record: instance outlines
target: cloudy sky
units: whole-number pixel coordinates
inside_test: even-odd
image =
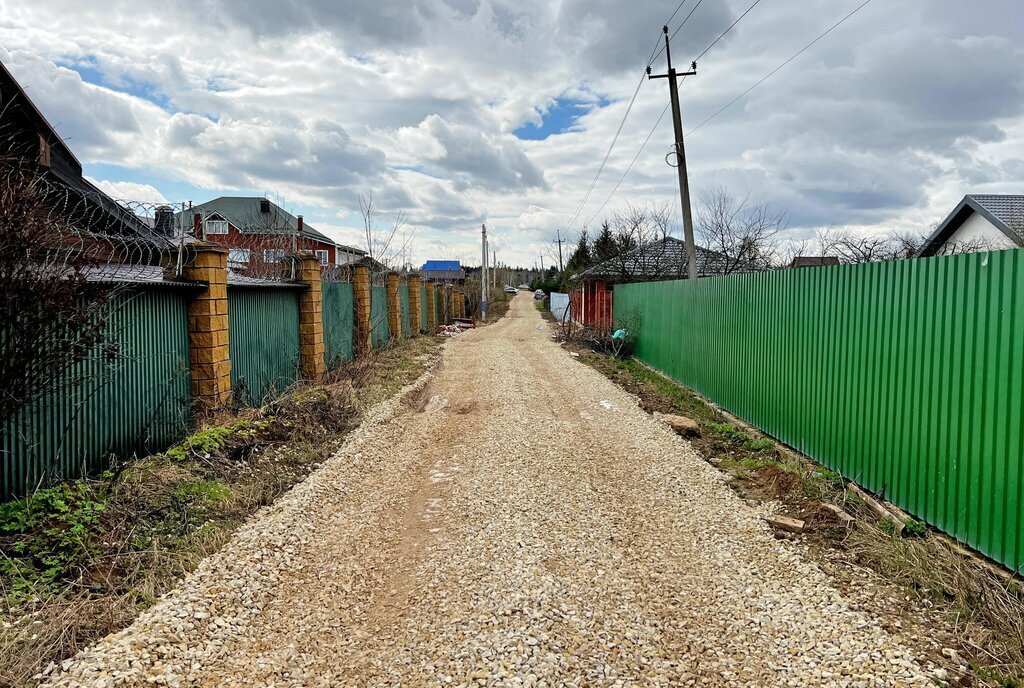
[[[360,245],[357,195],[372,191],[386,223],[389,214],[406,211],[414,229],[413,260],[452,257],[478,263],[479,224],[486,221],[501,261],[532,266],[559,229],[576,233],[583,222],[600,223],[600,208],[663,110],[668,97],[666,81],[644,82],[603,175],[576,221],[567,225],[595,175],[676,0],[162,0],[0,0],[0,61],[7,65],[83,162],[88,176],[117,198],[201,202],[222,194],[268,194],[338,240]],[[790,235],[807,235],[817,226],[842,226],[873,233],[895,228],[925,230],[944,216],[966,192],[1024,192],[1024,4],[1017,0],[875,0],[771,79],[687,137],[694,201],[718,185],[789,212]],[[763,0],[699,62],[699,75],[682,83],[684,123],[692,129],[854,8],[861,0]],[[603,213],[627,203],[677,203],[675,173],[664,161],[673,137],[667,116]],[[686,0],[670,26],[674,30],[689,16],[672,45],[677,63],[688,63],[751,4],[752,0]]]

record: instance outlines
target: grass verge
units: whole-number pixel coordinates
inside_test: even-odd
[[[697,421],[702,432],[690,442],[704,458],[731,476],[730,485],[747,500],[777,502],[780,513],[805,521],[806,529],[800,536],[778,531],[777,538],[798,540],[850,600],[879,619],[883,626],[932,664],[937,685],[1024,688],[1024,592],[1019,581],[1000,574],[996,567],[916,520],[907,519],[902,536],[896,533],[894,520],[879,518],[865,502],[847,490],[847,482],[837,473],[730,418],[684,386],[666,378],[634,359],[624,360],[578,348],[580,359],[637,397],[647,412],[683,415]],[[847,528],[828,505],[840,508],[855,520]]]
[[[227,542],[236,527],[308,475],[338,448],[365,410],[419,377],[436,359],[440,341],[433,337],[419,337],[386,347],[367,358],[332,371],[321,386],[298,386],[261,408],[215,417],[163,454],[137,459],[95,479],[62,483],[40,490],[26,499],[0,504],[0,685],[32,685],[34,675],[51,662],[60,662],[104,635],[124,627],[206,557]]]

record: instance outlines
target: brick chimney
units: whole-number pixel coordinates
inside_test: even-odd
[[[203,238],[202,225],[202,217],[200,213],[194,213],[193,218],[193,233],[196,238],[201,240]]]

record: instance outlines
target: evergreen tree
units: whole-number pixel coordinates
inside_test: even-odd
[[[609,224],[606,220],[602,225],[600,233],[593,243],[592,251],[595,264],[599,264],[617,256],[620,250],[618,243],[615,238]]]
[[[576,273],[586,269],[594,264],[589,243],[587,230],[584,228],[580,233],[577,244],[566,265],[566,269],[571,272]]]

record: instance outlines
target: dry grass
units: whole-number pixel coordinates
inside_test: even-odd
[[[246,518],[300,481],[335,451],[366,408],[411,382],[436,362],[440,342],[433,336],[402,341],[330,373],[324,383],[316,386],[297,385],[264,407],[205,419],[205,426],[166,454],[133,461],[101,480],[76,482],[89,502],[103,505],[102,517],[83,532],[77,558],[68,561],[56,583],[43,584],[31,578],[29,569],[21,577],[10,571],[0,577],[0,592],[5,603],[0,612],[0,685],[32,685],[32,677],[50,662],[60,662],[100,637],[126,626],[209,554],[218,550]],[[23,555],[15,551],[16,537],[0,539],[0,551],[8,562]]]
[[[1021,581],[933,529],[923,529],[920,537],[899,537],[860,500],[849,495],[842,477],[820,464],[781,445],[722,413],[684,386],[670,380],[634,360],[621,360],[577,348],[583,361],[638,397],[645,411],[685,415],[700,422],[703,435],[691,443],[710,462],[733,477],[730,485],[746,498],[779,502],[782,513],[805,520],[808,530],[798,537],[780,533],[778,537],[800,539],[825,568],[862,566],[875,572],[885,596],[858,596],[859,602],[873,613],[895,617],[893,629],[911,628],[904,641],[922,640],[914,649],[949,669],[950,685],[980,685],[1024,688],[1024,591]],[[823,501],[838,505],[856,519],[852,528],[841,527],[834,513],[822,506]],[[854,595],[862,580],[840,575],[836,583]],[[940,649],[955,650],[955,656],[940,653]]]

